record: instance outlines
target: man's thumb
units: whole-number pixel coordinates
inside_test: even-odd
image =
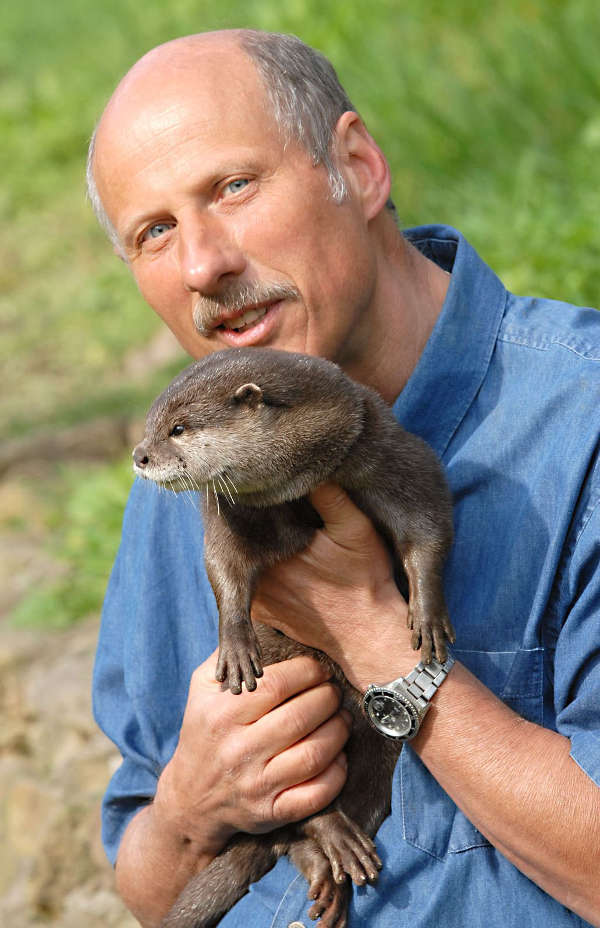
[[[310,493],[310,501],[321,517],[324,523],[324,529],[332,540],[347,547],[351,546],[354,540],[364,534],[366,519],[365,515],[356,507],[342,488],[335,484],[325,482]]]

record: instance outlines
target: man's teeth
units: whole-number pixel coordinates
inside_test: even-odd
[[[256,309],[250,309],[240,316],[222,322],[223,326],[228,329],[238,331],[252,324],[259,319],[260,319],[267,313],[267,307],[264,307]]]

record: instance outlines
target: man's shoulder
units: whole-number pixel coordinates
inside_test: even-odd
[[[565,353],[565,359],[572,361],[578,358],[593,364],[600,362],[600,311],[594,308],[578,306],[561,301],[538,297],[516,296],[509,293],[505,312],[498,335],[498,341],[542,352],[556,350],[555,358]]]

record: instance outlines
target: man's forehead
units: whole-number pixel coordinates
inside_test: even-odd
[[[146,53],[131,67],[116,87],[113,97],[117,98],[122,90],[126,90],[140,79],[144,80],[158,71],[164,78],[174,74],[178,71],[201,70],[205,67],[210,71],[220,64],[222,73],[246,65],[252,66],[252,62],[240,44],[241,33],[234,30],[226,30],[221,32],[207,33],[181,37],[157,46]]]
[[[99,125],[98,139],[111,135],[116,125],[120,130],[124,123],[131,127],[147,118],[156,119],[158,113],[167,127],[171,116],[176,121],[180,102],[197,103],[193,108],[198,117],[204,112],[210,117],[213,112],[225,114],[239,105],[245,108],[250,100],[264,108],[265,90],[253,62],[231,38],[207,41],[201,36],[172,42],[154,49],[138,61],[118,85],[106,108]]]
[[[219,151],[236,144],[246,147],[258,144],[277,148],[275,136],[279,134],[271,107],[266,104],[266,91],[251,59],[230,39],[223,42],[168,44],[146,55],[125,77],[113,95],[99,124],[95,146],[94,171],[99,190],[110,215],[112,198],[106,186],[114,187],[121,172],[128,178],[135,172],[142,172],[145,166],[159,165],[162,159],[178,158],[190,144],[209,161],[218,160]]]

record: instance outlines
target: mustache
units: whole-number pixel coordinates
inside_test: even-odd
[[[239,283],[233,282],[216,295],[199,297],[193,311],[193,322],[200,335],[208,336],[217,323],[225,313],[239,312],[257,305],[292,298],[299,298],[299,291],[290,284],[274,282]]]

